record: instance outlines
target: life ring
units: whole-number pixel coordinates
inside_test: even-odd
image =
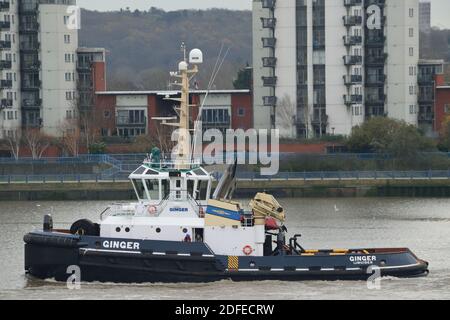
[[[252,247],[249,245],[248,245],[243,248],[243,252],[246,256],[250,256],[253,252],[254,251]]]
[[[151,215],[156,215],[157,211],[157,210],[156,206],[149,206],[148,209],[148,213]]]

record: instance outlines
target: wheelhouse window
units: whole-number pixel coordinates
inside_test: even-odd
[[[144,200],[148,199],[147,194],[145,189],[144,184],[141,179],[133,179],[132,182],[136,192],[139,200]]]
[[[160,190],[159,180],[145,180],[146,185],[150,199],[151,200],[160,200],[160,194],[159,190]]]

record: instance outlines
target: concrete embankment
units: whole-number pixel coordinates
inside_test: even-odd
[[[356,180],[243,180],[239,181],[236,197],[253,197],[255,193],[265,191],[279,197],[398,197],[450,197],[450,179],[400,179],[396,180],[386,179]],[[0,184],[0,200],[7,201],[20,201],[71,200],[106,200],[110,201],[135,199],[134,191],[128,181],[104,182],[93,182],[53,183],[10,183]]]

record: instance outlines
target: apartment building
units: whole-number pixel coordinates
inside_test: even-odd
[[[387,116],[418,125],[417,70],[419,58],[419,0],[253,0],[254,121],[257,128],[279,128],[281,136],[291,138],[320,136],[326,134],[349,134],[353,127],[374,116]]]
[[[1,0],[0,5],[0,15],[1,85],[0,138],[13,135],[20,127],[31,128],[39,128],[48,135],[59,136],[63,135],[67,127],[67,120],[77,113],[75,104],[77,87],[76,51],[78,47],[78,30],[69,26],[70,16],[69,7],[76,4],[76,0]]]
[[[429,33],[431,30],[431,2],[428,0],[421,0],[419,4],[419,24],[420,32]]]

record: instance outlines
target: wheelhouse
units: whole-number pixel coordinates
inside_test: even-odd
[[[144,164],[137,169],[129,176],[138,200],[144,203],[157,203],[165,200],[180,201],[194,200],[199,202],[203,202],[210,199],[212,183],[212,177],[206,170],[199,166],[184,170],[175,169],[168,166],[153,166],[148,164]]]

